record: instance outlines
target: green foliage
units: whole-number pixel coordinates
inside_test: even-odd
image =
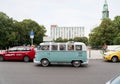
[[[56,39],[55,42],[63,42],[63,39],[60,37]]]
[[[0,49],[1,49],[13,46],[24,45],[24,44],[26,45],[31,44],[30,33],[32,30],[33,30],[35,34],[34,37],[34,43],[35,45],[38,44],[43,41],[43,36],[45,36],[45,33],[46,31],[44,26],[40,25],[34,21],[30,19],[26,19],[20,22],[17,21],[12,19],[13,18],[9,18],[5,13],[1,12],[0,13],[0,39],[1,37],[0,44]]]
[[[95,47],[100,46],[101,46],[105,43],[108,45],[118,44],[119,42],[119,38],[118,35],[120,31],[120,16],[119,16],[115,17],[116,18],[112,21],[109,19],[103,19],[100,25],[92,30],[92,31],[89,35],[89,44],[92,46],[97,46]],[[118,43],[117,42],[118,40]]]
[[[66,39],[62,39],[61,37],[59,38],[58,38],[54,41],[57,42],[66,42],[70,41],[79,42],[84,42],[87,46],[88,42],[88,38],[86,37],[76,37],[73,39],[68,39],[70,40]]]
[[[63,42],[68,42],[68,39],[64,38],[66,39],[63,39]]]
[[[88,42],[88,38],[86,37],[75,37],[74,40],[76,42],[82,42],[86,44],[87,46]]]
[[[116,37],[113,42],[115,45],[120,45],[120,37]]]

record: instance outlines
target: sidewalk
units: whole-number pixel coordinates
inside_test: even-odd
[[[87,51],[87,55],[89,59],[103,59],[103,53],[102,55],[101,50],[89,50],[91,51]]]

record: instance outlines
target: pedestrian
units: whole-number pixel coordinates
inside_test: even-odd
[[[106,51],[107,53],[107,44],[105,42],[103,48],[105,53]]]

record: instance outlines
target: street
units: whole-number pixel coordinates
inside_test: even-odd
[[[73,67],[70,65],[52,65],[48,67],[45,67],[37,66],[32,62],[28,63],[22,62],[8,61],[0,62],[0,84],[104,84],[109,80],[116,75],[120,73],[120,63],[118,63],[106,62],[101,59],[90,59],[89,62],[90,63],[86,66],[82,66],[78,68]]]

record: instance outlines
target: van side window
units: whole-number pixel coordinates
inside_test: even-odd
[[[52,45],[51,48],[52,46],[52,50],[58,50],[58,45]]]
[[[82,50],[82,45],[76,45],[76,51]]]
[[[62,43],[59,48],[61,48],[58,50],[66,50],[66,45],[62,45]]]
[[[72,50],[73,52],[74,48],[74,45],[68,45],[68,50]]]
[[[42,45],[41,48],[41,50],[49,50],[49,45]]]

